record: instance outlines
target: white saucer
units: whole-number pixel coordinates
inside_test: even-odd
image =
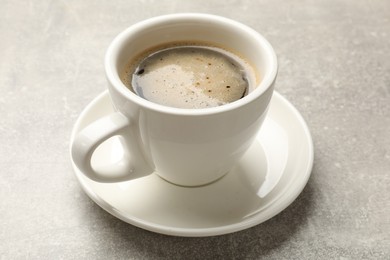
[[[311,136],[307,126],[300,114],[288,101],[275,91],[268,114],[254,144],[244,156],[240,163],[229,173],[219,180],[206,186],[191,188],[178,186],[168,183],[155,174],[128,182],[104,184],[95,182],[84,176],[72,161],[75,173],[82,187],[91,199],[108,212],[126,222],[144,229],[168,235],[185,236],[208,236],[225,234],[249,228],[266,221],[280,212],[293,202],[303,189],[309,179],[313,162],[313,148]],[[85,109],[79,117],[72,131],[71,142],[76,133],[91,122],[107,114],[113,112],[107,90],[93,100]],[[120,143],[113,138],[106,142],[95,152],[94,160],[100,164],[109,163],[121,149]]]

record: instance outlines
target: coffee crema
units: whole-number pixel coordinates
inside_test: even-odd
[[[256,75],[249,63],[237,55],[222,48],[213,46],[194,43],[173,43],[159,46],[148,50],[139,55],[136,59],[130,61],[122,76],[123,83],[133,92],[143,98],[155,103],[172,107],[181,108],[190,108],[192,109],[214,107],[230,103],[242,98],[256,86]]]

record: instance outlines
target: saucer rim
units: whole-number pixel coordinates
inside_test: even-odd
[[[85,193],[98,205],[107,212],[125,222],[135,226],[149,231],[172,236],[193,237],[202,237],[223,235],[247,229],[262,223],[277,215],[291,204],[301,193],[305,187],[311,175],[314,159],[314,150],[312,137],[309,129],[304,119],[297,109],[284,97],[276,91],[274,91],[271,101],[274,99],[279,99],[283,106],[287,106],[287,110],[293,113],[306,137],[308,157],[305,161],[307,161],[306,169],[294,179],[264,208],[254,216],[232,224],[214,227],[202,228],[190,228],[174,227],[153,223],[134,216],[130,218],[111,206],[88,186],[88,181],[93,181],[84,179],[81,172],[74,163],[72,155],[70,155],[71,164],[75,175]],[[108,90],[105,90],[93,99],[82,111],[78,117],[73,127],[70,139],[70,144],[74,138],[79,129],[84,117],[90,113],[91,109],[94,107],[109,95]],[[267,209],[272,206],[273,210]],[[255,217],[259,215],[262,217]]]

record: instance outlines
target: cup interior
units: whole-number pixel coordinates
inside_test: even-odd
[[[249,62],[260,77],[259,85],[247,96],[254,95],[260,95],[272,84],[276,77],[277,71],[277,65],[276,56],[272,47],[267,40],[254,30],[238,22],[225,18],[213,15],[203,14],[173,14],[153,18],[140,22],[130,27],[115,38],[108,50],[106,54],[106,71],[108,79],[115,87],[120,88],[124,91],[130,92],[124,85],[120,79],[120,74],[129,61],[147,49],[163,44],[180,41],[189,41],[204,42],[223,47],[239,55]]]

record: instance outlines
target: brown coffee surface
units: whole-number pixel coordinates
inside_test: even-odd
[[[245,67],[245,61],[241,60],[229,52],[215,47],[201,46],[178,46],[157,51],[149,55],[140,61],[137,65],[130,69],[131,72],[126,75],[124,81],[130,83],[130,89],[138,95],[152,102],[168,106],[182,108],[205,108],[218,106],[233,102],[240,99],[245,96],[249,88],[248,72]]]

